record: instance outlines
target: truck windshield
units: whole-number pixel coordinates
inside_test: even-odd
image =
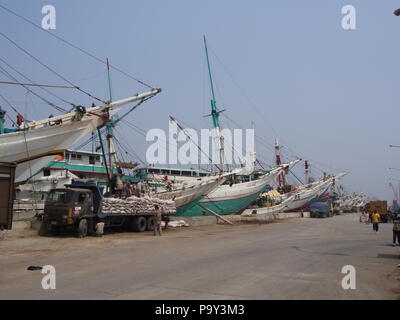
[[[69,201],[70,197],[70,192],[66,191],[57,190],[53,190],[52,192],[51,190],[47,197],[46,201],[51,202],[61,202],[66,203]]]

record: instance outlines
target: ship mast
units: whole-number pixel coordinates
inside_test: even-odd
[[[110,180],[114,179],[113,178],[113,167],[116,163],[117,162],[116,157],[116,152],[113,139],[114,135],[113,134],[113,129],[117,120],[116,116],[112,116],[110,120],[106,123],[106,128],[109,156],[109,168],[110,168],[109,172]],[[109,97],[111,103],[112,101],[112,92],[111,83],[110,70],[109,61],[107,57],[106,61],[107,69],[108,80],[109,92]]]
[[[205,51],[209,76],[210,83],[212,96],[211,103],[211,115],[213,122],[213,124],[216,134],[217,141],[217,145],[219,150],[220,160],[220,167],[223,172],[224,170],[224,164],[225,160],[224,145],[223,137],[220,132],[219,118],[219,114],[225,110],[219,110],[217,107],[216,102],[213,82],[210,63],[209,58],[207,45],[205,35],[204,37],[204,41]]]
[[[309,164],[307,160],[305,160],[305,183],[308,184],[310,183],[309,174]]]
[[[281,147],[279,144],[278,139],[276,139],[275,142],[275,162],[278,166],[282,164],[280,152]],[[278,186],[281,188],[285,186],[285,176],[284,172],[281,172],[278,176]]]

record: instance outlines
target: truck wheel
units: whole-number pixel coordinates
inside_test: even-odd
[[[133,218],[132,223],[132,230],[135,232],[144,232],[146,229],[147,224],[146,219],[145,217],[141,216],[139,217],[137,217]]]
[[[104,227],[105,223],[103,222],[98,222],[100,223],[96,223],[95,230],[95,235],[99,237],[101,237],[104,233]]]
[[[147,225],[146,230],[149,231],[154,231],[155,225],[155,220],[153,216],[149,216],[147,219]]]
[[[60,235],[61,231],[61,226],[57,226],[56,224],[56,226],[52,225],[51,228],[51,230],[52,234],[56,235]]]
[[[45,236],[47,234],[48,228],[48,221],[46,220],[42,220],[39,230],[38,234],[40,235],[38,236]]]
[[[78,237],[81,238],[86,237],[88,232],[88,223],[86,219],[81,219],[83,220],[80,220],[78,228]]]
[[[94,219],[92,218],[88,218],[88,233],[86,233],[90,236],[96,235],[95,234],[95,226]]]

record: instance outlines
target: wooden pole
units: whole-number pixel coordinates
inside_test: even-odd
[[[219,218],[227,223],[231,225],[233,225],[233,223],[226,219],[222,217],[222,216],[207,208],[198,203],[196,204],[205,210],[212,214],[218,218]]]

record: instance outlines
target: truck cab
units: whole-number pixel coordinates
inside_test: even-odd
[[[39,235],[44,235],[49,231],[55,233],[59,233],[62,228],[68,228],[77,231],[78,237],[84,237],[95,233],[100,236],[104,227],[127,227],[135,232],[154,231],[154,213],[150,211],[140,212],[134,209],[130,212],[104,212],[102,204],[103,202],[103,193],[101,188],[94,184],[74,183],[61,188],[56,188],[49,191],[45,203],[41,227],[39,231]],[[169,213],[162,216],[162,220],[168,224],[169,216],[175,213]]]
[[[63,227],[70,227],[77,228],[78,234],[83,236],[93,231],[93,223],[96,216],[101,213],[101,194],[96,185],[91,187],[80,185],[67,185],[66,188],[58,188],[50,190],[45,201],[43,220],[41,230],[43,234],[50,229],[52,231],[57,233]]]
[[[59,189],[54,189],[50,191],[45,202],[44,211],[48,218],[52,222],[59,224],[69,224],[83,216],[92,216],[92,193],[90,190],[80,189],[75,189],[61,188]]]

